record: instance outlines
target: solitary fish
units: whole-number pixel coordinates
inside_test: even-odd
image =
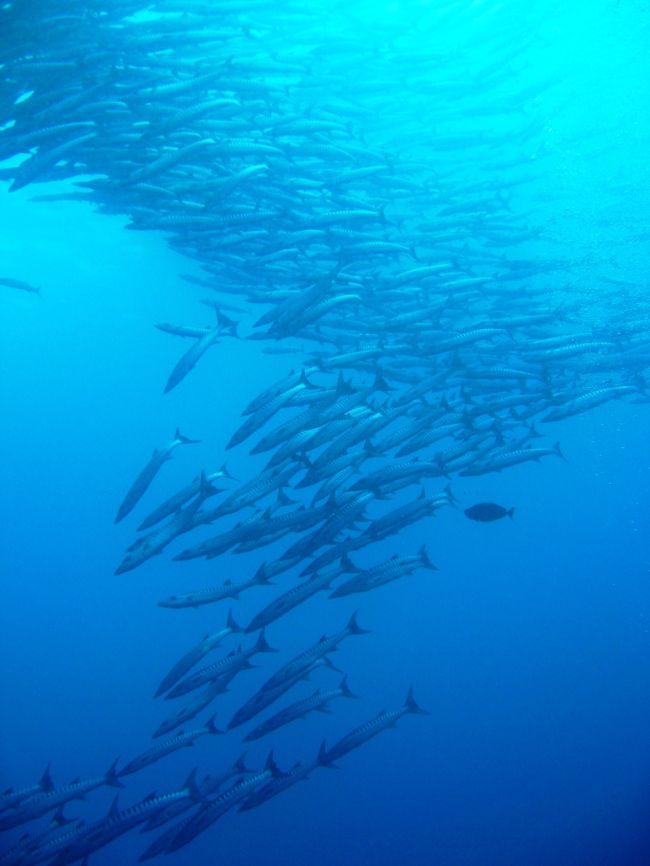
[[[489,502],[483,502],[465,509],[464,514],[470,519],[481,522],[490,522],[501,519],[507,516],[513,519],[515,508],[507,509],[495,503]]]
[[[0,285],[6,286],[12,288],[22,291],[39,295],[41,291],[39,287],[35,287],[24,281],[8,277],[0,277]]]

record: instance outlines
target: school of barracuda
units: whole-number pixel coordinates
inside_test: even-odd
[[[57,787],[47,769],[39,783],[5,792],[0,801],[0,830],[30,827],[0,858],[0,864],[75,863],[133,828],[162,829],[140,859],[177,851],[231,810],[250,811],[325,767],[330,767],[408,714],[422,713],[410,687],[403,706],[381,713],[288,771],[279,769],[271,751],[263,768],[249,768],[243,756],[204,779],[193,770],[182,787],[112,810],[91,824],[67,820],[64,805],[102,786],[124,787],[124,779],[203,737],[220,736],[249,722],[243,740],[256,740],[341,698],[355,697],[342,671],[330,689],[276,703],[319,666],[336,670],[329,656],[343,641],[366,633],[355,614],[334,633],[305,643],[304,652],[273,667],[267,680],[221,729],[213,717],[196,723],[255,657],[277,652],[265,632],[278,619],[323,591],[331,598],[364,593],[434,565],[426,547],[361,568],[354,555],[455,504],[453,477],[493,473],[524,462],[563,457],[553,423],[621,397],[643,402],[650,355],[650,319],[645,308],[614,310],[599,322],[584,315],[587,299],[572,291],[572,272],[580,263],[546,239],[546,227],[511,207],[511,195],[544,172],[543,130],[535,115],[534,98],[557,84],[553,79],[522,87],[516,77],[535,38],[534,27],[500,33],[491,19],[515,4],[443,2],[419,21],[431,49],[403,53],[399,31],[383,31],[374,42],[342,4],[284,2],[280,12],[271,0],[159,0],[14,0],[0,4],[0,158],[13,161],[0,172],[10,191],[45,181],[68,181],[65,191],[44,198],[90,200],[100,212],[130,215],[129,229],[163,231],[169,244],[194,262],[204,275],[183,278],[210,294],[211,323],[198,308],[196,324],[157,322],[179,345],[178,363],[160,376],[165,392],[177,388],[209,352],[227,352],[231,339],[263,340],[268,353],[301,355],[304,363],[241,407],[242,424],[222,447],[221,468],[211,466],[145,515],[115,574],[132,571],[176,542],[174,561],[248,553],[286,538],[286,549],[253,571],[239,558],[236,579],[203,589],[183,586],[159,605],[170,608],[196,607],[232,599],[284,576],[288,585],[245,625],[231,611],[222,629],[198,641],[161,680],[156,695],[177,701],[175,711],[163,716],[153,746],[104,774]],[[172,453],[194,441],[177,430],[138,474],[117,511],[116,523],[134,511]],[[252,477],[234,479],[224,460],[233,448],[263,455],[266,465]],[[483,48],[480,65],[461,38],[443,52],[435,34],[463,27],[467,15]],[[244,635],[244,644],[213,662],[206,658],[233,635]],[[340,19],[337,38],[321,36],[319,21],[322,15]],[[6,288],[39,291],[15,277],[0,278]],[[259,307],[254,321],[238,318],[243,304]],[[510,513],[489,503],[488,519]],[[403,108],[398,93],[408,89],[409,105]]]

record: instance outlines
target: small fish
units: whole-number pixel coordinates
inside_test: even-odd
[[[39,287],[35,287],[24,281],[8,277],[0,277],[0,285],[26,292],[36,294],[40,296],[41,289]]]
[[[492,522],[503,518],[507,516],[513,519],[515,508],[507,509],[495,503],[489,502],[482,502],[465,509],[464,514],[470,519],[480,522]]]

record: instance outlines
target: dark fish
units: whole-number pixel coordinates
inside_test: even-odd
[[[229,810],[237,804],[248,798],[255,789],[272,779],[281,778],[283,774],[276,765],[271,751],[268,756],[263,770],[236,783],[213,800],[202,806],[196,814],[179,831],[167,849],[167,854],[175,851],[186,845],[198,835],[203,832]]]
[[[41,289],[39,287],[35,287],[24,281],[8,277],[0,277],[0,285],[26,292],[36,294],[40,296]]]
[[[495,503],[489,502],[482,502],[465,509],[464,514],[470,519],[481,522],[490,522],[501,519],[507,516],[511,518],[514,516],[515,507],[507,509]]]

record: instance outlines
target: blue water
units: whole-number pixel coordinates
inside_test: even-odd
[[[313,758],[323,737],[329,744],[382,709],[400,707],[410,684],[429,717],[411,716],[342,761],[340,770],[316,769],[311,778],[249,814],[232,813],[168,862],[176,864],[439,864],[445,866],[646,866],[650,861],[650,681],[649,406],[645,402],[615,401],[554,426],[567,461],[547,460],[480,477],[454,479],[454,492],[464,506],[488,499],[516,508],[515,518],[491,524],[472,523],[459,510],[445,509],[357,557],[365,565],[426,544],[439,572],[422,572],[363,596],[330,601],[318,596],[269,627],[268,638],[283,654],[260,661],[261,669],[242,674],[216,706],[218,722],[225,722],[281,662],[344,625],[354,609],[371,635],[346,639],[334,659],[362,700],[334,702],[331,715],[314,714],[271,737],[280,767]],[[113,571],[133,537],[133,521],[112,526],[117,505],[154,448],[168,441],[176,427],[202,444],[177,450],[139,506],[138,519],[205,467],[217,467],[246,402],[301,362],[301,357],[262,355],[262,342],[228,341],[212,350],[178,389],[163,397],[162,387],[181,350],[177,339],[153,329],[154,322],[208,323],[210,313],[196,303],[206,292],[178,280],[179,273],[199,273],[194,264],[168,248],[162,234],[124,231],[128,217],[100,214],[85,203],[32,201],[33,196],[71,189],[68,183],[43,183],[9,195],[0,181],[0,270],[43,287],[42,298],[0,287],[0,425],[2,540],[0,787],[30,784],[50,761],[56,783],[103,773],[118,754],[124,760],[145,749],[168,708],[151,696],[163,673],[204,634],[225,625],[228,601],[196,610],[164,610],[155,603],[174,593],[248,577],[261,561],[283,551],[286,541],[247,557],[174,563],[166,553],[136,571],[115,578]],[[568,9],[544,2],[532,5],[542,41],[531,46],[530,62],[511,65],[523,87],[547,70],[554,83],[533,105],[544,127],[521,170],[540,177],[516,192],[513,205],[523,213],[531,208],[559,241],[552,254],[573,257],[574,270],[556,277],[563,285],[572,278],[586,320],[606,317],[614,290],[604,276],[637,282],[647,311],[648,140],[647,57],[650,19],[645,3],[575,3]],[[214,774],[226,769],[242,749],[238,729],[224,737],[206,739],[129,779],[123,804],[180,786],[193,765]],[[401,51],[424,47],[411,21],[423,21],[436,4],[353,4],[349,12],[364,20],[398,28]],[[513,2],[480,23],[493,39],[487,54],[526,33],[526,14]],[[135,831],[92,856],[93,865],[135,863],[146,843]],[[231,606],[238,621],[245,622],[291,581],[280,576],[277,588],[251,590]],[[66,807],[66,814],[96,819],[107,810],[114,792],[104,789]],[[385,94],[386,114],[417,119],[422,93]],[[456,3],[466,13],[440,38],[452,44],[488,4]],[[231,472],[244,480],[263,467],[243,449],[228,455]],[[334,687],[339,677],[320,668],[301,692]],[[262,765],[270,743],[263,739],[247,749],[250,766]],[[400,152],[399,137],[389,123],[375,133]],[[513,259],[535,254],[535,242],[512,250]],[[402,158],[429,150],[423,140]]]

